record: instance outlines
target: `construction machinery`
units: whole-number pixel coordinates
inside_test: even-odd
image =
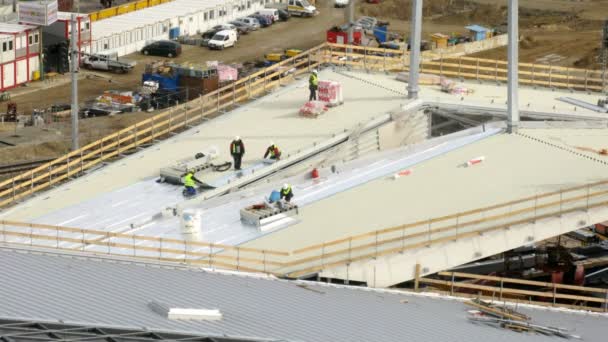
[[[240,218],[243,223],[255,226],[261,231],[265,231],[275,226],[272,223],[280,223],[280,221],[287,219],[291,216],[298,214],[298,206],[289,202],[280,200],[280,201],[272,203],[267,202],[251,205],[240,210]]]

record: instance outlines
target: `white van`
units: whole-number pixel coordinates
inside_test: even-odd
[[[259,14],[265,16],[270,16],[272,17],[274,22],[280,21],[278,9],[272,8],[265,8],[258,11]]]
[[[237,40],[237,36],[236,31],[232,30],[225,30],[217,32],[209,41],[207,46],[211,49],[217,49],[221,50],[228,47],[235,46]]]
[[[290,14],[297,16],[305,16],[310,17],[316,14],[316,7],[311,5],[307,0],[288,0],[288,4],[287,8]]]

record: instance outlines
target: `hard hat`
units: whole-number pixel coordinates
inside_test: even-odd
[[[270,142],[270,146],[271,146],[275,145],[274,141],[271,140]]]
[[[313,68],[312,73],[317,74],[318,71],[315,69],[314,70]]]
[[[240,140],[240,136],[235,136],[234,139],[235,140],[237,141]]]
[[[285,183],[283,186],[283,189],[285,189],[289,188],[289,184]]]

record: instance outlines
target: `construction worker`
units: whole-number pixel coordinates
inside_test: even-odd
[[[310,89],[309,101],[317,100],[318,79],[318,76],[317,71],[315,68],[310,75],[309,80],[309,91]]]
[[[245,148],[244,144],[239,136],[236,136],[230,145],[230,153],[233,157],[235,170],[241,170],[241,164],[242,158],[245,153]]]
[[[279,160],[281,155],[281,153],[278,147],[274,142],[271,142],[265,153],[263,158],[265,158],[269,157],[270,159]]]
[[[290,202],[290,201],[294,195],[291,187],[289,184],[285,183],[282,188],[280,192],[280,197],[281,199],[285,199],[286,202]]]
[[[185,175],[183,179],[183,183],[185,187],[185,195],[190,196],[195,195],[196,193],[195,184],[196,186],[196,184],[193,171],[188,171],[186,175]]]

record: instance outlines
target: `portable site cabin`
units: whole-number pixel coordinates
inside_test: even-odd
[[[447,48],[449,36],[446,35],[441,33],[436,33],[431,35],[431,39],[433,42],[435,46],[435,48]]]
[[[40,73],[40,51],[41,33],[37,26],[0,23],[0,90],[4,90],[16,87],[39,77]]]
[[[489,29],[478,25],[472,25],[464,27],[470,32],[471,41],[480,41],[486,39],[489,31],[491,31]]]
[[[114,52],[121,56],[139,51],[146,45],[151,42],[164,39],[169,39],[201,33],[216,25],[226,23],[237,18],[252,14],[264,7],[264,0],[175,0],[167,3],[93,22],[91,53],[110,53]]]

